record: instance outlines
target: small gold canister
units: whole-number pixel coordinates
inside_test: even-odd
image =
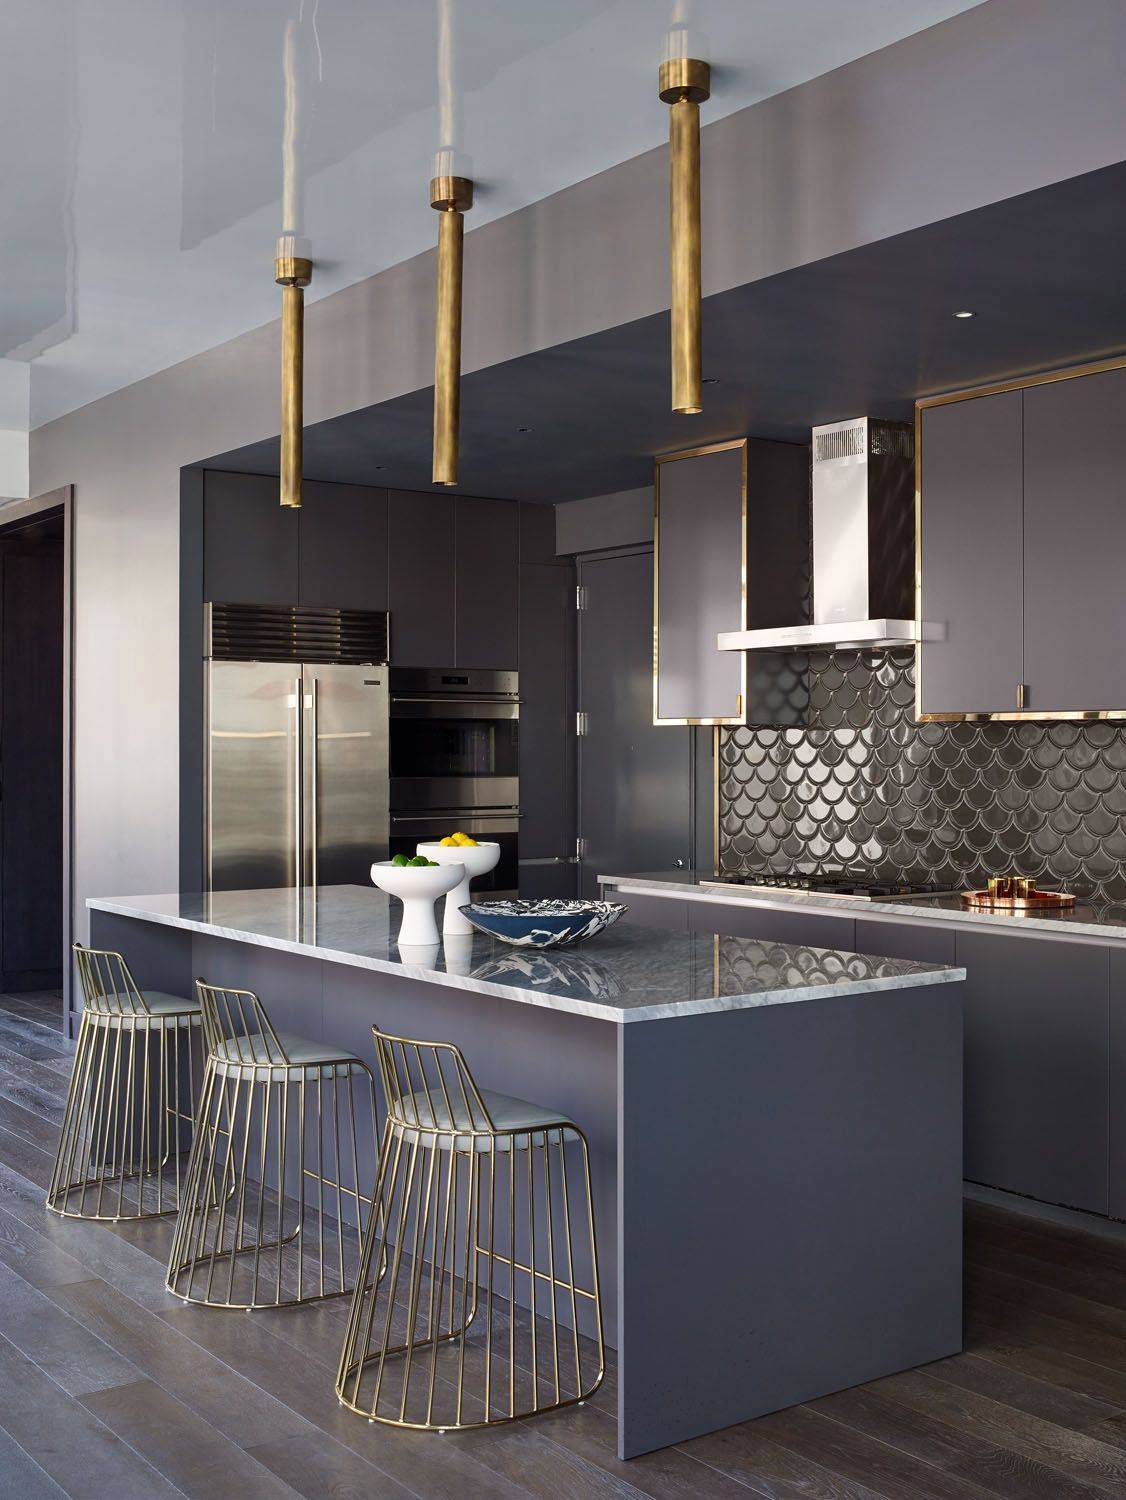
[[[994,900],[1018,900],[1027,899],[1036,893],[1036,880],[1029,877],[1008,876],[990,877],[988,883],[988,894]]]

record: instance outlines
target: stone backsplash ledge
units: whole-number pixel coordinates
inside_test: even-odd
[[[914,720],[913,650],[826,651],[789,659],[788,671],[808,675],[811,728],[730,728],[719,732],[719,862],[722,872],[832,873],[844,866],[875,878],[910,878],[952,888],[981,885],[989,874],[1021,873],[1093,900],[1126,900],[1126,725],[1109,721],[977,724],[917,724]]]

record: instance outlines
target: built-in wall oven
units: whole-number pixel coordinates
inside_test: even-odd
[[[517,672],[474,669],[431,669],[399,667],[390,670],[390,853],[414,853],[415,843],[461,830],[472,837],[497,841],[502,851],[495,871],[475,884],[478,890],[516,891],[518,884],[519,774],[519,688]]]

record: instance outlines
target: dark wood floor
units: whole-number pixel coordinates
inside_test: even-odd
[[[1126,1497],[1126,1246],[989,1207],[967,1204],[967,1353],[623,1464],[614,1459],[613,1375],[591,1405],[515,1426],[457,1436],[406,1435],[368,1424],[339,1408],[331,1386],[345,1309],[341,1304],[250,1316],[186,1307],[163,1292],[163,1265],[171,1229],[166,1223],[115,1227],[59,1221],[42,1205],[71,1057],[58,1033],[58,996],[0,996],[0,1496],[132,1500],[178,1495],[223,1500],[295,1496],[400,1500],[559,1500],[651,1497],[655,1500],[731,1500],[756,1495],[785,1500],[977,1500],[1074,1500],[1094,1496]]]

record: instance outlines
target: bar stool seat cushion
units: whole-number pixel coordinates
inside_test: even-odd
[[[168,1018],[180,1015],[189,1016],[200,1016],[201,1008],[198,1000],[155,990],[138,991],[147,1009],[148,1014],[155,1018]],[[88,1007],[92,1016],[103,1016],[124,1017],[144,1021],[146,1013],[139,1010],[133,1011],[128,1004],[120,1005],[115,1004],[112,1009],[102,1008],[95,1004]]]
[[[337,1063],[357,1063],[357,1059],[341,1052],[340,1048],[330,1043],[308,1039],[280,1031],[276,1038],[288,1058],[290,1067],[314,1067]],[[275,1048],[259,1035],[223,1041],[212,1054],[223,1063],[282,1067],[287,1066],[278,1059]]]
[[[497,1133],[494,1150],[508,1150],[510,1135],[543,1130],[550,1127],[571,1126],[571,1122],[557,1111],[502,1093],[481,1089],[480,1096]],[[455,1127],[465,1128],[471,1122],[461,1100],[452,1100],[454,1117],[451,1121],[450,1108],[440,1088],[426,1092],[417,1091],[404,1099],[403,1118],[413,1124],[413,1115],[416,1110],[421,1128],[448,1131]],[[489,1151],[492,1137],[486,1133],[474,1136],[477,1151]],[[456,1138],[455,1149],[465,1151],[470,1150],[470,1136],[462,1135]],[[449,1150],[451,1138],[447,1135],[437,1141],[440,1148]],[[518,1140],[517,1147],[527,1144]]]

